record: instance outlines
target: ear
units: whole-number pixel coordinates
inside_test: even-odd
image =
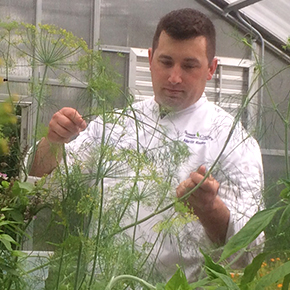
[[[218,61],[217,57],[216,59],[215,57],[212,61],[211,65],[209,66],[208,77],[207,75],[207,80],[211,80],[214,73],[217,67]]]
[[[149,64],[151,70],[151,66],[153,55],[153,53],[152,48],[149,48],[148,50]]]

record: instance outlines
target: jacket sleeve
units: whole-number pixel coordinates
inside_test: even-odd
[[[220,181],[219,195],[230,211],[230,219],[227,232],[227,241],[241,229],[256,212],[264,208],[262,195],[264,184],[262,159],[260,149],[258,144],[254,138],[248,136],[245,138],[242,137],[247,133],[239,131],[237,135],[233,135],[233,139],[229,144],[220,160],[221,164],[217,179]],[[253,255],[250,250],[249,252],[245,252],[237,262],[235,266],[242,266],[249,263]],[[261,234],[249,247],[256,250],[259,247],[263,240],[263,234]]]

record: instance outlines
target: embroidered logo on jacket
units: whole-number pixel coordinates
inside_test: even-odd
[[[206,141],[211,140],[213,140],[211,136],[206,136],[199,133],[200,132],[194,133],[188,133],[186,129],[185,131],[185,135],[184,142],[186,143],[195,144],[199,144],[201,145],[206,144]]]

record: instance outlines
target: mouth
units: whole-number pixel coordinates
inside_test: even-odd
[[[164,89],[166,93],[170,96],[173,96],[178,95],[184,92],[182,91],[184,90],[178,89],[166,88],[166,86]]]

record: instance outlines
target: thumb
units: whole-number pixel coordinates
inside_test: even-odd
[[[201,174],[201,175],[205,176],[206,172],[206,167],[203,165],[202,165],[197,169],[197,173]]]
[[[81,131],[85,129],[86,129],[87,125],[86,121],[84,119],[80,125],[80,129]]]

